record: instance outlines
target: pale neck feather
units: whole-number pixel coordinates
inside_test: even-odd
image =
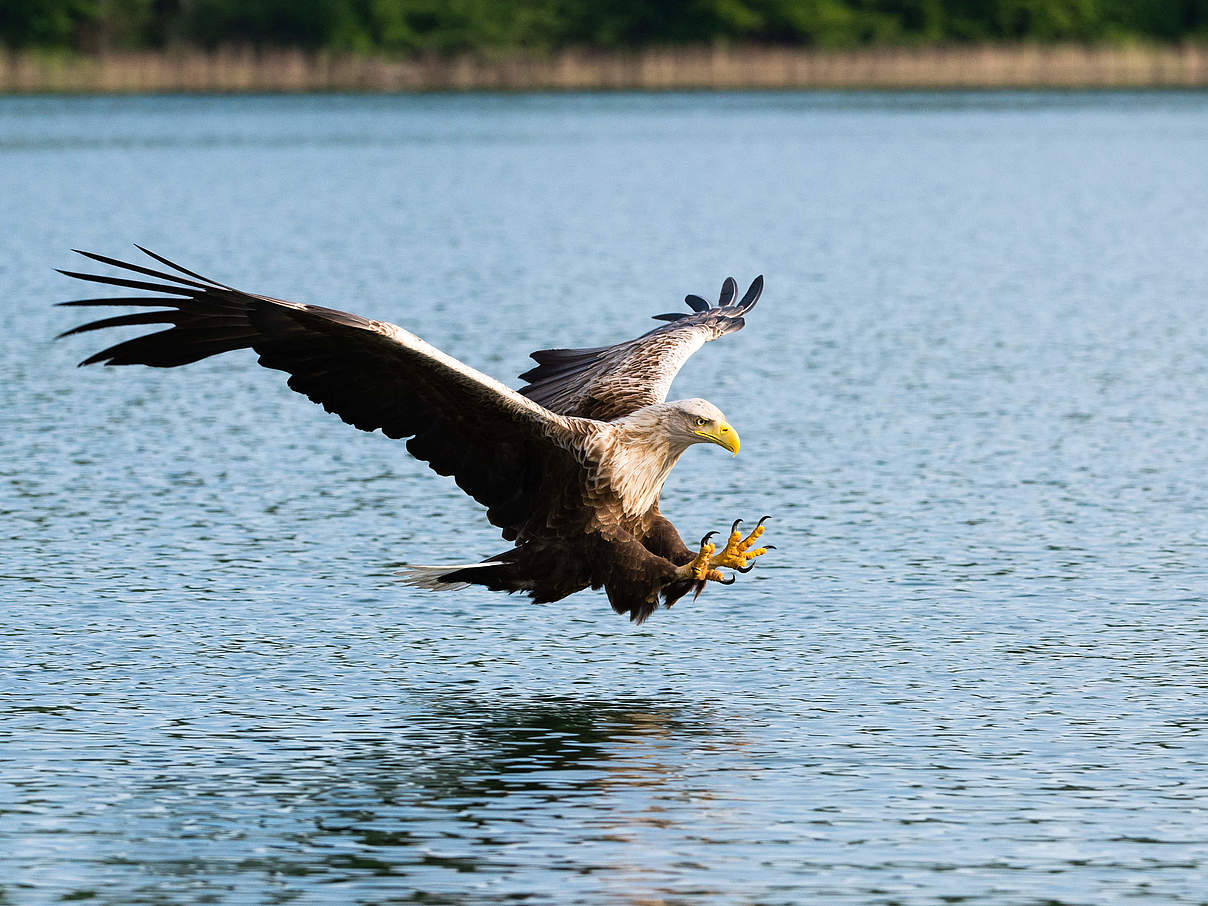
[[[619,497],[626,516],[641,516],[657,504],[663,486],[676,462],[693,441],[670,434],[659,417],[658,407],[652,406],[614,422],[609,454],[601,463],[600,477]]]

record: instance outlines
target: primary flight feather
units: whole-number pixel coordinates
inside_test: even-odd
[[[605,589],[613,609],[640,623],[662,603],[667,606],[708,581],[730,582],[717,567],[747,571],[768,548],[755,546],[764,520],[744,539],[735,521],[726,547],[718,553],[706,534],[697,551],[690,550],[658,507],[660,490],[679,456],[693,443],[712,442],[738,454],[739,436],[716,407],[702,399],[666,402],[671,382],[688,357],[708,341],[741,328],[763,289],[760,276],[738,302],[736,283],[727,278],[716,306],[695,295],[685,299],[693,311],[655,316],[669,323],[630,341],[600,348],[543,350],[531,354],[538,365],[520,377],[528,383],[518,392],[462,363],[396,325],[340,311],[244,292],[204,277],[139,247],[169,272],[86,252],[79,255],[156,281],[65,271],[72,278],[155,294],[83,299],[60,303],[69,306],[131,306],[154,309],[94,321],[65,332],[62,336],[115,327],[163,325],[167,328],[114,344],[80,363],[174,367],[236,349],[253,348],[262,365],[289,373],[288,385],[353,426],[407,441],[407,450],[487,508],[487,517],[514,547],[480,563],[410,568],[408,584],[437,589],[474,585],[527,594],[538,602],[555,601],[588,587]]]

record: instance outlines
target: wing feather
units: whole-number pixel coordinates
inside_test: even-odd
[[[450,356],[398,326],[334,309],[300,304],[236,290],[185,269],[152,252],[146,254],[177,273],[169,273],[82,251],[92,260],[163,282],[63,271],[75,279],[155,293],[153,297],[83,299],[61,304],[73,306],[150,305],[158,309],[101,319],[67,330],[63,335],[150,324],[169,324],[168,329],[124,340],[86,358],[83,364],[177,366],[240,348],[254,349],[262,365],[289,373],[288,385],[355,427],[408,439],[408,450],[440,474],[453,476],[460,487],[488,508],[488,516],[511,540],[531,521],[546,525],[557,508],[573,505],[572,493],[580,484],[584,438],[594,430],[589,423],[562,417]]]
[[[634,339],[607,347],[539,350],[530,355],[538,365],[519,376],[526,383],[519,392],[545,407],[560,414],[608,421],[625,416],[645,406],[664,401],[676,374],[692,354],[709,341],[744,327],[744,316],[753,309],[763,289],[763,276],[757,277],[739,302],[734,302],[739,287],[732,277],[723,282],[718,305],[712,306],[697,294],[684,297],[693,313],[663,313],[653,318],[671,322]]]
[[[737,294],[737,284],[733,277],[727,277],[723,284],[719,297],[718,307],[728,307],[732,305],[733,301]]]

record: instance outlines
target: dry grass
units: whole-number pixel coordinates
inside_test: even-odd
[[[283,92],[338,91],[609,90],[852,88],[1131,88],[1208,86],[1208,44],[1186,44],[1178,46],[1043,46],[1027,45],[835,51],[754,47],[659,49],[630,53],[568,51],[548,56],[467,57],[396,60],[288,51],[223,50],[215,52],[125,53],[86,57],[0,52],[0,93]]]

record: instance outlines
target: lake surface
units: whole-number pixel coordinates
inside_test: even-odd
[[[1208,903],[1208,94],[941,94],[0,99],[0,199],[6,228],[0,265],[0,636],[0,903],[591,903]],[[511,382],[534,348],[604,344],[645,331],[689,291],[715,297],[723,277],[767,275],[767,290],[744,331],[704,348],[681,373],[672,395],[709,397],[743,435],[742,456],[696,447],[672,473],[663,506],[688,539],[769,512],[771,552],[752,573],[632,627],[596,591],[544,606],[479,590],[440,595],[402,587],[394,571],[404,562],[465,562],[503,549],[478,507],[387,439],[354,431],[239,353],[178,370],[75,368],[105,337],[50,338],[83,319],[51,302],[98,294],[51,271],[82,264],[69,248],[132,256],[134,241],[237,287],[393,320],[478,368]]]

